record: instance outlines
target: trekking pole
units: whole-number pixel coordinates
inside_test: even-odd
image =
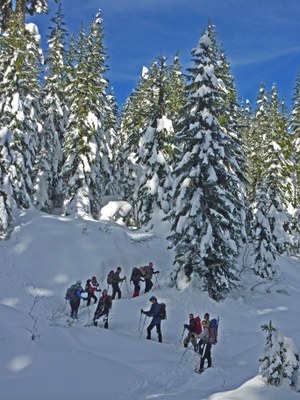
[[[185,328],[183,328],[183,331],[181,337],[177,343],[179,346],[182,342],[185,330]]]
[[[128,286],[127,279],[125,279],[126,288],[127,290],[128,296],[130,299],[130,292]]]
[[[161,289],[159,284],[157,276],[155,274],[155,278],[158,288]]]
[[[138,328],[138,332],[140,332],[141,323],[142,317],[142,313],[140,313],[140,316]]]
[[[145,315],[145,317],[142,327],[140,331],[140,333],[139,337],[141,337],[143,331],[146,321],[147,315]]]
[[[187,348],[183,353],[179,361],[180,364],[183,359],[186,353],[190,350],[193,345],[192,344],[188,347]]]

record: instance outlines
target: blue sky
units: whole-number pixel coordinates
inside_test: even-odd
[[[61,0],[68,31],[78,33],[83,22],[85,26],[89,25],[97,10],[101,9],[105,36],[105,44],[109,58],[108,62],[110,70],[107,76],[113,86],[119,104],[123,103],[127,97],[136,86],[143,66],[149,66],[153,59],[161,55],[167,56],[170,62],[178,50],[184,71],[190,64],[190,50],[197,45],[200,36],[210,19],[216,27],[218,42],[222,44],[230,62],[239,96],[243,99],[250,99],[253,108],[261,82],[265,82],[268,91],[275,82],[280,96],[284,98],[290,108],[297,76],[300,71],[300,0],[84,0]],[[45,45],[45,34],[49,25],[49,16],[40,16],[34,19],[41,31]],[[56,9],[55,0],[48,0],[52,16]]]

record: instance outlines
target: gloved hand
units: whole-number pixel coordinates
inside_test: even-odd
[[[141,310],[141,314],[144,314],[144,310],[142,308]]]
[[[187,329],[188,327],[188,325],[186,324],[184,324],[184,328]]]

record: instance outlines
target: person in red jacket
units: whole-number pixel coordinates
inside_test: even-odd
[[[97,297],[95,294],[96,291],[101,291],[100,287],[99,289],[99,284],[95,276],[93,276],[92,279],[88,279],[86,283],[85,289],[88,294],[87,301],[87,306],[89,306],[91,302],[92,297],[94,301],[94,303],[97,303],[98,298]]]
[[[184,347],[188,347],[189,342],[191,341],[194,347],[194,350],[197,351],[197,347],[196,330],[196,321],[193,314],[189,314],[189,324],[184,324],[184,328],[188,330],[188,333],[183,342],[184,346]]]

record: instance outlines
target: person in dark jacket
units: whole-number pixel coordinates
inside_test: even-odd
[[[94,302],[94,304],[97,303],[98,299],[96,295],[95,296],[95,292],[100,291],[102,290],[99,288],[99,284],[95,276],[93,276],[92,279],[88,279],[86,283],[85,289],[88,294],[87,301],[87,306],[89,306],[92,298],[93,298]]]
[[[70,302],[71,311],[70,318],[77,319],[78,317],[78,310],[80,305],[81,299],[87,300],[86,299],[82,297],[82,293],[84,293],[85,292],[81,285],[81,280],[78,280],[76,283],[71,286],[70,296],[65,298]]]
[[[99,299],[99,301],[96,310],[94,314],[93,321],[94,326],[97,326],[98,322],[96,321],[103,316],[104,316],[104,328],[108,329],[108,318],[109,312],[112,306],[112,300],[111,296],[109,296],[107,291],[105,288],[102,292],[102,296]]]
[[[149,311],[145,311],[141,308],[141,313],[144,314],[149,317],[153,317],[151,322],[147,328],[147,339],[151,341],[151,332],[155,325],[157,331],[158,337],[159,342],[162,343],[161,324],[161,319],[160,314],[161,310],[160,305],[157,301],[156,297],[152,296],[149,300],[152,304],[152,305]]]
[[[134,268],[133,268],[130,280],[133,283],[134,287],[133,298],[139,296],[141,287],[140,286],[140,282],[145,280],[143,278],[142,280],[143,272],[143,267],[138,268],[136,267]]]
[[[193,313],[189,314],[189,324],[184,324],[184,328],[188,330],[188,333],[183,342],[184,346],[184,347],[188,347],[189,342],[191,341],[194,347],[194,350],[197,351],[197,347],[196,330],[196,323]]]
[[[211,345],[209,341],[209,329],[207,320],[203,320],[202,323],[202,331],[200,335],[199,334],[200,339],[199,343],[200,353],[201,358],[200,359],[200,366],[198,371],[196,372],[202,373],[204,370],[204,363],[206,359],[208,368],[210,368],[212,364],[211,355]]]
[[[118,294],[118,299],[122,298],[121,297],[121,291],[119,285],[119,283],[123,282],[126,278],[126,276],[125,276],[122,278],[120,278],[121,267],[118,267],[116,271],[114,273],[112,277],[112,299],[115,299],[116,294]]]
[[[153,284],[152,279],[154,274],[158,274],[160,272],[158,271],[154,271],[153,263],[149,261],[149,265],[144,267],[144,271],[145,289],[145,293],[149,292],[153,286]]]

